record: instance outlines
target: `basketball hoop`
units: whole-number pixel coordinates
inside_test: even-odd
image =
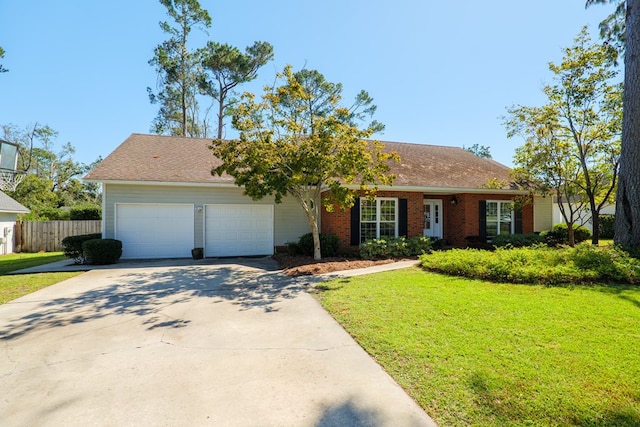
[[[0,169],[0,190],[4,192],[11,192],[15,191],[17,187],[22,181],[26,175],[24,172],[14,171],[12,170]]]

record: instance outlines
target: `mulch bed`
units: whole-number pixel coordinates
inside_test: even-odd
[[[375,260],[348,259],[341,257],[331,257],[316,261],[309,256],[282,254],[276,254],[273,257],[288,276],[300,276],[320,274],[367,267],[395,262],[395,259]]]

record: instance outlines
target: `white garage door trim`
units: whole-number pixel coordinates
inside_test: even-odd
[[[274,205],[248,204],[210,204],[205,206],[204,225],[205,257],[272,255],[274,246]]]
[[[115,238],[123,242],[123,259],[178,258],[186,258],[191,256],[191,250],[194,246],[194,204],[148,203],[116,203],[115,208]]]

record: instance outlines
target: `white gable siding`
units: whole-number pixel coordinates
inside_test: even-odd
[[[552,212],[553,214],[553,205],[551,196],[544,197],[538,196],[534,196],[534,232],[539,232],[548,230],[552,229],[553,223]]]
[[[114,238],[115,207],[116,203],[160,203],[193,204],[196,208],[194,224],[194,239],[195,247],[204,247],[204,209],[198,212],[198,207],[214,204],[251,204],[274,205],[274,245],[278,246],[298,239],[301,235],[310,232],[306,217],[304,212],[293,198],[287,197],[279,204],[273,204],[273,198],[266,198],[258,201],[254,201],[242,194],[242,189],[237,187],[191,186],[106,184],[103,188],[103,225],[105,238]]]
[[[14,247],[14,228],[17,217],[17,214],[13,213],[6,213],[2,212],[0,215],[0,254],[8,254],[13,253]]]

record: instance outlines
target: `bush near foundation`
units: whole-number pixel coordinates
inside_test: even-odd
[[[88,234],[82,235],[70,236],[63,238],[62,242],[63,251],[65,256],[73,259],[76,264],[80,264],[84,262],[83,248],[82,246],[84,242],[90,240],[99,239],[103,236],[99,233],[95,233],[93,234]]]
[[[528,234],[501,234],[496,236],[492,239],[491,244],[496,247],[523,247],[532,246],[540,243],[544,243],[545,239],[544,237],[534,233],[530,233]]]
[[[367,260],[393,258],[397,259],[415,256],[431,252],[433,248],[434,240],[428,237],[418,236],[409,239],[401,237],[389,239],[373,239],[365,242],[360,245],[360,257]]]
[[[513,248],[499,248],[493,252],[471,249],[454,249],[449,251],[435,252],[420,257],[421,266],[428,270],[447,274],[500,282],[556,285],[561,284],[621,283],[636,284],[640,283],[640,260],[634,258],[622,249],[612,246],[599,247],[586,243],[573,247],[552,248],[542,244],[533,247]]]
[[[545,241],[549,246],[564,245],[568,244],[568,226],[564,223],[553,225],[553,229],[549,231],[544,231],[540,234],[545,238]],[[574,239],[576,244],[587,240],[591,238],[592,234],[590,230],[583,226],[574,226]]]
[[[83,242],[82,247],[84,256],[88,264],[97,265],[113,264],[118,261],[122,254],[122,242],[114,239],[94,239]]]
[[[314,255],[314,245],[312,233],[308,233],[303,235],[302,235],[297,243],[288,243],[288,249],[290,254],[295,255],[299,254],[303,255],[312,256]],[[334,257],[338,255],[339,245],[339,238],[333,234],[325,234],[321,233],[319,236],[320,240],[321,252],[322,257]]]

